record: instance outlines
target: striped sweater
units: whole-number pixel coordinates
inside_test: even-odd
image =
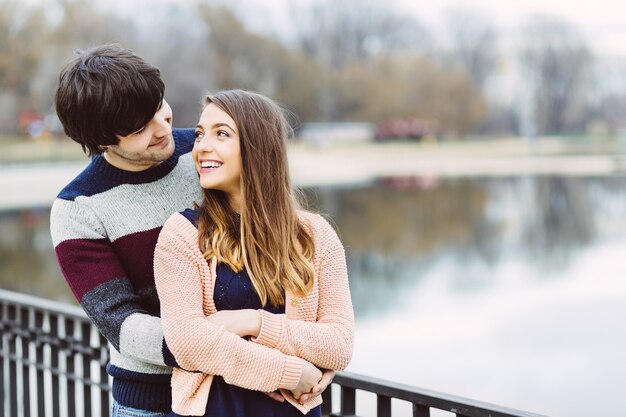
[[[286,290],[285,314],[274,314],[261,310],[261,330],[254,342],[247,341],[206,320],[206,316],[216,312],[213,295],[216,273],[216,260],[206,261],[198,246],[198,229],[181,213],[174,214],[165,224],[158,239],[154,260],[156,285],[161,303],[162,322],[165,336],[173,354],[181,367],[174,369],[172,381],[173,399],[172,410],[181,415],[204,415],[213,375],[220,375],[228,383],[252,390],[272,391],[278,388],[294,389],[300,379],[301,367],[296,357],[302,358],[321,368],[338,370],[346,367],[352,355],[354,321],[343,246],[332,228],[321,216],[303,212],[300,219],[310,227],[314,240],[314,287],[306,297],[297,297]],[[181,368],[203,372],[187,372]]]
[[[201,194],[196,171],[190,154],[194,141],[194,129],[174,129],[175,152],[170,158],[157,166],[141,172],[132,172],[121,170],[111,165],[101,156],[95,156],[83,172],[62,190],[54,202],[51,213],[51,233],[59,266],[75,297],[110,344],[111,360],[107,369],[113,380],[113,397],[122,405],[140,409],[167,412],[171,406],[171,366],[177,364],[164,342],[157,295],[154,282],[153,257],[156,243],[163,224],[170,215],[191,206],[194,201],[201,201]]]

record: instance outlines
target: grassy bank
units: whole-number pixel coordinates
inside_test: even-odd
[[[290,144],[290,148],[297,153],[312,150],[337,155],[350,154],[355,151],[369,150],[375,152],[393,150],[402,154],[424,157],[430,155],[443,156],[455,156],[465,158],[483,157],[492,158],[511,156],[525,156],[531,154],[539,156],[586,155],[613,155],[626,153],[626,138],[585,138],[557,137],[539,138],[531,141],[523,138],[493,138],[475,137],[462,140],[447,140],[436,142],[423,143],[408,141],[396,141],[379,143],[367,142],[326,143],[308,144],[296,141]],[[5,165],[11,164],[70,161],[81,161],[87,158],[79,145],[67,138],[57,139],[48,138],[36,140],[17,137],[0,136],[0,164]]]
[[[38,140],[15,137],[2,137],[0,140],[0,164],[5,165],[9,164],[72,161],[86,160],[86,156],[79,145],[67,138],[59,139],[53,139],[51,138]]]

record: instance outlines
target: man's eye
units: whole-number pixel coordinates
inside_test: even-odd
[[[141,129],[133,133],[133,135],[138,135],[144,132],[145,131],[145,127],[142,127]]]

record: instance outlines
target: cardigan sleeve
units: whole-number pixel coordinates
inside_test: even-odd
[[[180,366],[184,369],[222,376],[227,383],[251,390],[273,391],[279,388],[292,389],[296,387],[302,372],[301,362],[298,358],[286,355],[276,350],[247,341],[221,327],[206,320],[205,286],[210,284],[210,269],[197,245],[197,230],[182,215],[175,213],[164,225],[157,243],[154,260],[155,282],[161,305],[161,313],[164,335],[170,349]]]
[[[258,343],[304,359],[321,368],[337,370],[345,369],[352,357],[354,332],[354,316],[349,287],[344,248],[333,228],[319,214],[309,218],[314,233],[315,253],[313,260],[319,293],[316,318],[316,322],[288,319],[285,314],[274,314],[261,310],[261,327],[258,337],[253,340]]]

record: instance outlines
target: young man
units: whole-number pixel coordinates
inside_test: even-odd
[[[164,87],[159,71],[128,50],[114,45],[103,45],[80,53],[61,72],[55,98],[56,110],[67,135],[77,142],[92,159],[88,166],[60,192],[51,210],[51,233],[59,265],[72,291],[90,318],[110,343],[111,361],[106,368],[112,377],[113,417],[130,412],[159,416],[169,412],[171,407],[171,367],[177,364],[164,341],[153,274],[153,255],[158,236],[164,222],[171,214],[193,206],[194,201],[201,201],[201,191],[190,151],[194,142],[194,129],[172,129],[172,110],[164,99]],[[326,372],[315,390],[318,396],[332,380],[333,372]]]
[[[112,389],[115,411],[119,406],[166,413],[171,405],[169,365],[176,365],[164,344],[159,313],[159,305],[153,281],[153,252],[162,224],[172,212],[188,207],[200,198],[197,176],[190,155],[194,140],[193,129],[172,129],[172,110],[163,98],[164,88],[159,71],[129,51],[116,46],[104,45],[81,53],[65,67],[61,73],[55,99],[56,110],[68,136],[80,144],[92,158],[87,168],[62,190],[53,204],[51,215],[51,232],[59,265],[72,291],[90,318],[110,343],[111,361],[107,369],[113,380]]]

